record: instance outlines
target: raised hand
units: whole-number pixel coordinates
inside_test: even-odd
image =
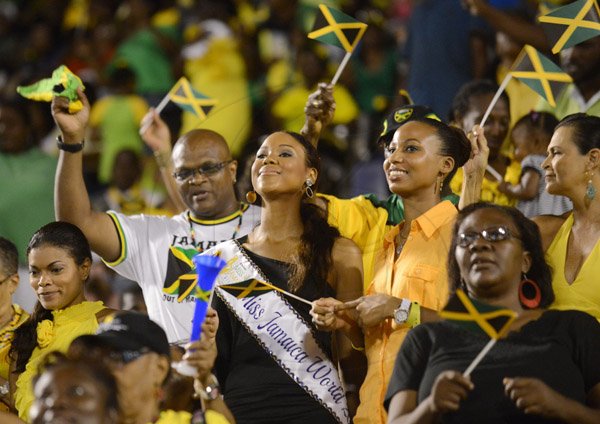
[[[54,96],[51,105],[51,112],[54,120],[61,132],[64,143],[81,143],[84,139],[87,126],[89,122],[90,110],[90,105],[88,100],[81,87],[77,89],[78,98],[82,102],[83,106],[82,110],[72,114],[69,111],[69,98],[58,96]]]
[[[478,173],[483,176],[488,163],[489,150],[483,127],[475,125],[472,130],[467,133],[467,137],[471,143],[471,155],[469,160],[463,166],[463,171],[465,175],[476,173]]]
[[[308,138],[311,143],[316,146],[322,129],[331,123],[335,112],[335,101],[333,97],[333,85],[326,83],[319,83],[317,90],[309,95],[304,111],[305,113],[305,124],[301,131],[304,136]]]
[[[143,118],[140,124],[140,135],[145,143],[151,148],[153,152],[168,153],[170,154],[171,150],[171,135],[168,127],[154,108],[151,108]]]

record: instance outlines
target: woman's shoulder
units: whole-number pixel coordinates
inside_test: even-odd
[[[531,218],[537,225],[540,231],[541,238],[544,251],[546,251],[554,239],[559,230],[566,220],[568,216],[571,212],[567,212],[567,213],[559,216],[557,215],[542,215]]]
[[[334,243],[332,251],[332,255],[334,259],[338,256],[343,259],[345,256],[348,260],[348,255],[353,256],[357,256],[362,257],[361,251],[357,244],[352,240],[348,238],[339,236],[341,237],[337,237]]]

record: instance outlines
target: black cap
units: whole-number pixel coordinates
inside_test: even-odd
[[[391,140],[396,130],[405,123],[415,119],[419,119],[426,118],[441,121],[441,120],[428,106],[414,105],[407,105],[402,107],[401,107],[394,110],[387,116],[383,123],[383,128],[378,140],[378,143],[389,143]]]
[[[88,345],[103,346],[108,347],[113,350],[121,352],[131,352],[150,351],[162,355],[170,356],[170,350],[168,340],[165,332],[160,326],[151,320],[144,314],[133,312],[119,312],[108,318],[98,327],[95,335],[88,335],[79,337],[83,343]]]

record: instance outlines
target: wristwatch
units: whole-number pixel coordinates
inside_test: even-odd
[[[216,378],[212,373],[208,377],[208,384],[200,389],[198,395],[204,400],[214,400],[218,398],[220,394],[220,387],[218,382]]]
[[[394,310],[394,321],[398,324],[403,324],[407,321],[411,307],[411,301],[407,299],[402,299],[401,303],[398,308]]]

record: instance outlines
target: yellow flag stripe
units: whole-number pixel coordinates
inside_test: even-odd
[[[329,25],[327,26],[311,32],[308,35],[309,38],[313,39],[329,33],[333,31],[343,47],[347,52],[351,52],[364,33],[368,25],[360,22],[352,23],[337,23],[328,8],[324,5],[320,3],[319,7],[322,13]],[[359,33],[351,45],[349,41],[341,29],[359,29]]]
[[[474,319],[481,328],[492,338],[497,339],[498,335],[495,329],[484,319],[471,302],[466,295],[461,291],[456,291],[457,295],[469,313]]]
[[[197,284],[197,275],[193,274],[185,274],[188,275],[194,275],[194,279],[192,284],[183,292],[185,293],[180,294],[178,298],[178,302],[182,302],[191,292],[196,286]]]
[[[192,261],[185,254],[185,253],[176,248],[172,246],[170,248],[171,253],[178,259],[185,263],[191,267],[193,267]]]
[[[539,19],[540,22],[554,23],[566,25],[568,26],[552,48],[552,52],[556,54],[561,50],[577,28],[581,27],[583,28],[600,29],[600,24],[589,21],[585,21],[583,18],[595,4],[595,0],[587,0],[589,1],[585,4],[574,18],[566,18],[547,16],[541,16]]]

